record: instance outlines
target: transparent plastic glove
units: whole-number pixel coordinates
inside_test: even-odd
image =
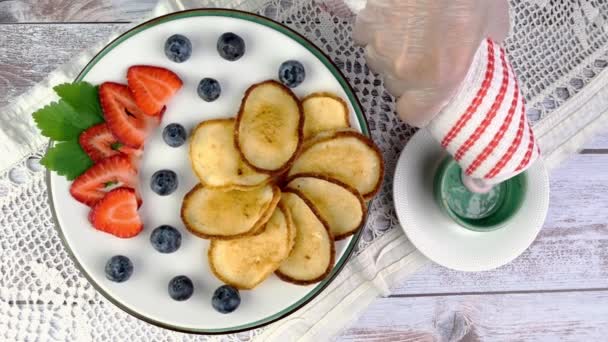
[[[397,114],[408,124],[419,127],[426,126],[433,118],[450,100],[455,94],[465,77],[481,41],[488,37],[497,42],[502,42],[509,31],[508,4],[506,0],[369,0],[363,10],[358,14],[354,30],[354,38],[357,43],[366,46],[366,56],[368,64],[374,71],[384,75],[385,85],[390,92],[397,97]]]

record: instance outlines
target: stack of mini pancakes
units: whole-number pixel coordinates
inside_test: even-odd
[[[204,121],[196,127],[190,138],[189,153],[193,169],[200,181],[184,198],[181,211],[183,223],[193,234],[211,241],[208,253],[208,261],[212,271],[221,281],[240,289],[252,289],[273,273],[284,281],[304,285],[321,281],[333,268],[335,257],[334,241],[349,237],[363,226],[367,208],[365,201],[369,200],[379,191],[383,176],[384,165],[381,153],[370,139],[350,128],[348,107],[342,98],[329,93],[314,93],[300,100],[288,88],[272,79],[252,86],[246,91],[236,118]]]

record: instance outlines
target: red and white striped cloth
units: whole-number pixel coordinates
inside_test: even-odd
[[[502,47],[489,39],[482,42],[474,58],[471,68],[456,95],[428,125],[430,132],[455,159],[469,177],[483,180],[489,184],[495,184],[512,177],[526,170],[539,155],[540,151],[535,141],[532,129],[525,114],[525,101],[520,91],[517,79]]]

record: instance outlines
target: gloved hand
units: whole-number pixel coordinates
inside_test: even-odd
[[[509,17],[507,0],[368,0],[366,6],[358,15],[354,30],[354,38],[357,43],[366,46],[366,54],[368,65],[376,72],[383,74],[387,90],[398,98],[397,105],[397,114],[408,124],[419,127],[426,126],[455,94],[465,77],[481,41],[489,37],[497,43],[505,39],[509,29]]]
[[[468,189],[474,192],[487,192],[492,186],[526,170],[536,159],[540,152],[525,113],[525,102],[519,88],[517,78],[500,43],[508,33],[509,25],[508,3],[504,0],[359,0],[324,0],[324,5],[334,14],[347,13],[345,4],[354,13],[364,1],[366,7],[359,12],[354,30],[354,40],[366,46],[366,60],[371,69],[383,74],[386,88],[397,97],[397,114],[412,126],[426,127],[431,134],[453,157],[463,170],[463,180]]]

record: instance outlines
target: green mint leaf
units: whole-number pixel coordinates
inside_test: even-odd
[[[43,135],[59,142],[49,149],[41,161],[42,165],[60,175],[64,176],[69,180],[73,180],[92,166],[93,162],[78,143],[78,137],[83,131],[94,125],[104,121],[102,110],[98,98],[98,88],[86,82],[58,85],[54,89],[61,99],[46,106],[33,114],[33,118]]]
[[[93,165],[93,161],[89,157],[83,150],[76,140],[57,143],[47,151],[46,155],[41,159],[40,163],[50,170],[54,171],[58,174],[64,176],[69,180],[73,180],[84,172]]]
[[[54,88],[57,93],[62,99],[44,107],[33,114],[36,123],[42,134],[56,141],[65,141],[74,139],[78,137],[82,131],[94,125],[104,121],[97,93],[97,88],[86,82],[59,85]]]
[[[85,129],[88,128],[88,124],[82,120],[79,120],[79,114],[69,105],[63,101],[54,102],[44,107],[33,114],[34,119],[38,127],[43,135],[57,141],[64,141],[78,138],[79,134]]]
[[[98,96],[98,87],[92,85],[86,82],[79,82],[77,83],[66,83],[54,87],[55,92],[59,95],[59,97],[70,105],[83,117],[87,117],[89,121],[94,121],[93,118],[96,117],[103,120],[103,115]]]
[[[115,142],[111,144],[111,149],[114,150],[118,151],[123,145],[123,144],[119,142]]]
[[[107,188],[112,187],[118,184],[118,182],[116,181],[109,181],[104,184],[104,187]]]

